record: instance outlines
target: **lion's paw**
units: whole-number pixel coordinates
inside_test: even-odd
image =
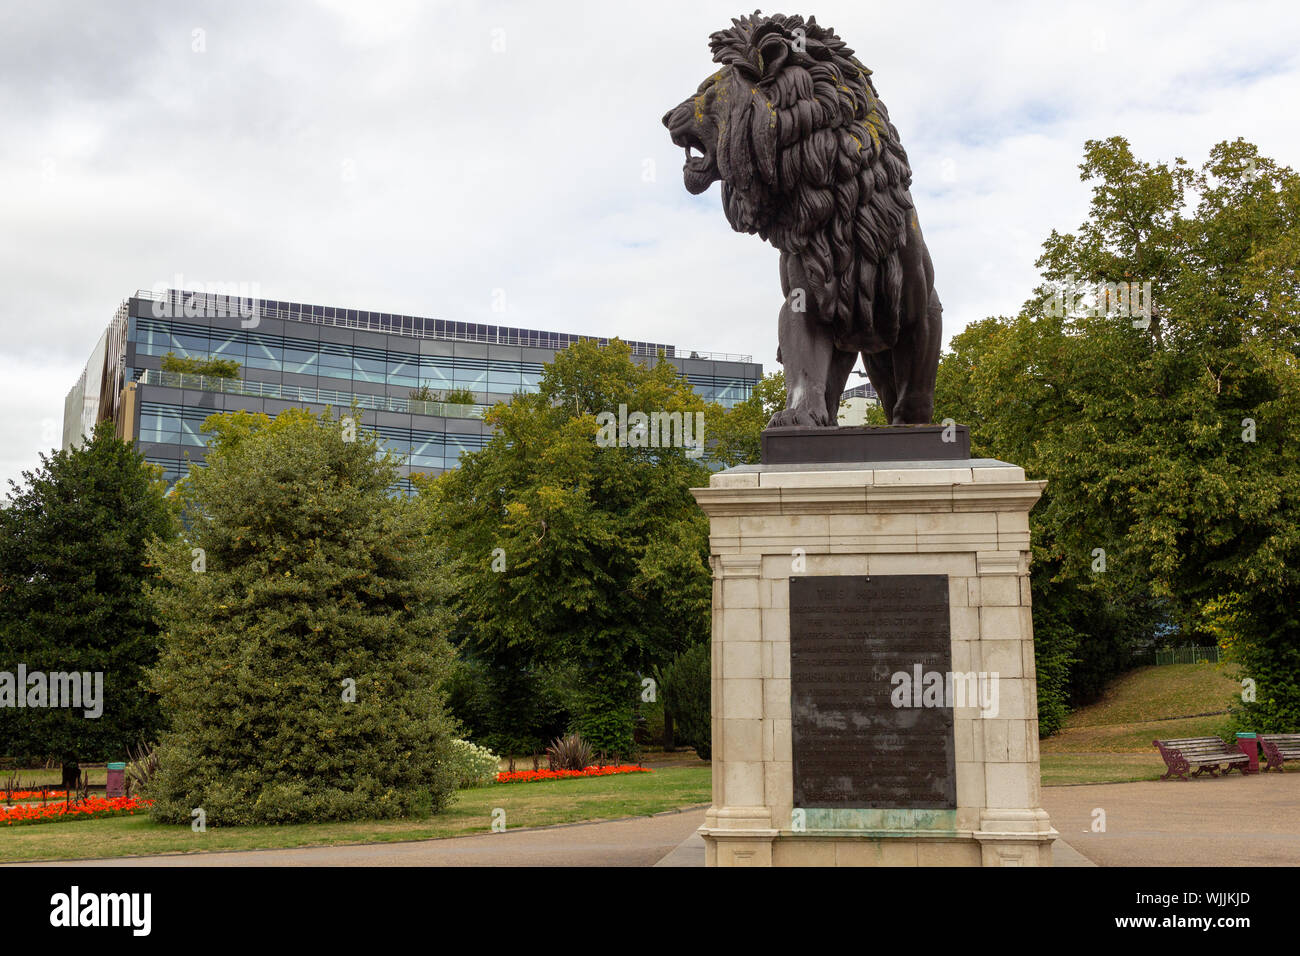
[[[788,408],[776,413],[769,422],[767,427],[806,426],[824,426],[830,424],[824,411],[811,410],[804,408]]]

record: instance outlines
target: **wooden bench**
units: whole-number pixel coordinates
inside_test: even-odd
[[[1264,771],[1273,770],[1283,772],[1283,763],[1287,760],[1300,760],[1300,734],[1261,734],[1258,739],[1262,750],[1267,761]]]
[[[1167,771],[1160,779],[1164,780],[1176,776],[1186,781],[1188,771],[1195,767],[1192,776],[1200,775],[1208,771],[1213,776],[1217,775],[1221,765],[1225,774],[1235,767],[1245,775],[1250,759],[1248,755],[1217,737],[1209,737],[1154,740],[1153,744],[1160,752],[1167,766]]]

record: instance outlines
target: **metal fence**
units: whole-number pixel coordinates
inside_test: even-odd
[[[1190,646],[1184,647],[1155,650],[1155,664],[1159,666],[1174,664],[1188,664],[1204,662],[1216,663],[1220,662],[1220,649],[1216,646]]]
[[[134,296],[143,300],[168,303],[170,317],[182,318],[187,315],[246,319],[255,316],[413,337],[471,343],[553,348],[581,340],[605,343],[609,339],[593,336],[540,332],[531,330],[463,323],[467,328],[432,331],[427,328],[428,318],[388,314],[386,321],[379,318],[380,313],[362,312],[355,317],[337,312],[354,313],[358,310],[337,309],[312,306],[303,306],[312,311],[291,311],[273,306],[260,299],[172,290],[166,292],[139,289]],[[647,342],[624,341],[635,355],[655,357],[662,353],[671,358],[684,358],[752,364],[752,354],[701,351]],[[552,343],[551,336],[559,340]]]

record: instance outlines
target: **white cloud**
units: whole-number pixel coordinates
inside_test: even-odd
[[[746,353],[773,369],[779,292],[775,252],[756,238],[729,232],[716,191],[690,198],[680,181],[681,151],[671,145],[658,119],[712,70],[706,38],[744,8],[710,1],[628,6],[598,3],[325,3],[279,8],[244,1],[197,13],[161,1],[114,9],[52,3],[7,13],[0,31],[0,223],[0,324],[0,479],[34,465],[43,444],[30,423],[61,418],[63,398],[122,297],[174,276],[257,283],[267,297],[669,342],[687,348]],[[984,315],[1014,312],[1033,290],[1038,246],[1052,228],[1073,229],[1086,214],[1089,191],[1076,172],[1085,139],[1125,135],[1143,159],[1201,161],[1213,143],[1242,135],[1283,164],[1296,165],[1300,128],[1284,120],[1300,93],[1295,44],[1300,13],[1291,3],[1209,4],[968,5],[826,2],[815,7],[869,66],[913,161],[915,198],[933,257],[949,335]],[[507,314],[490,311],[496,288],[507,292]],[[203,52],[194,52],[194,30],[203,29]]]

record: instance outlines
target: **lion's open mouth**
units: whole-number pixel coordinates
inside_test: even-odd
[[[673,143],[684,149],[686,159],[683,168],[684,183],[690,193],[697,194],[706,190],[711,183],[721,178],[712,153],[712,148],[701,136],[692,104],[688,100],[664,116],[663,121]]]
[[[710,151],[693,136],[686,134],[679,145],[683,146],[686,158],[683,167],[684,185],[691,194],[698,194],[704,191],[719,177],[717,168]]]

